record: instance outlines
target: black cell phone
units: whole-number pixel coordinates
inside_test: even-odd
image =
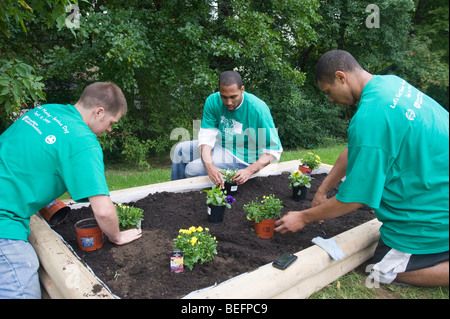
[[[284,270],[296,260],[297,260],[298,256],[288,253],[287,253],[276,259],[272,264],[276,268]]]

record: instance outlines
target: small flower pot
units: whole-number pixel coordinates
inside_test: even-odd
[[[226,206],[222,206],[208,205],[207,211],[208,215],[208,221],[212,223],[219,223],[223,222],[224,215]]]
[[[89,219],[84,219],[77,222],[75,226],[77,237],[78,244],[79,248],[83,251],[93,251],[99,249],[103,246],[104,239],[103,238],[103,233],[97,222],[94,218],[87,218]]]
[[[274,231],[274,227],[275,219],[264,219],[259,223],[255,223],[254,221],[254,229],[256,233],[260,238],[264,239],[268,239],[273,237]]]
[[[299,165],[298,171],[299,170],[304,174],[309,175],[307,176],[311,176],[312,170],[310,168],[302,166],[303,165]]]
[[[66,218],[71,209],[61,201],[57,199],[56,199],[40,210],[39,212],[41,215],[47,222],[50,226],[54,226],[63,222]]]
[[[292,187],[292,199],[299,202],[299,201],[307,199],[306,198],[308,188],[305,186],[298,186],[296,187]],[[300,195],[299,193],[300,190]]]
[[[238,187],[237,183],[231,183],[225,182],[225,185],[224,185],[226,192],[227,190],[227,195],[235,196],[237,192],[238,188]]]

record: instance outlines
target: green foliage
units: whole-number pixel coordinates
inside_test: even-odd
[[[231,208],[231,204],[234,202],[234,198],[230,195],[227,195],[225,190],[223,190],[219,187],[216,187],[214,184],[211,189],[202,191],[207,193],[206,200],[206,204],[208,205],[221,206],[226,206],[227,208]]]
[[[192,270],[194,265],[199,262],[202,263],[208,262],[214,259],[214,255],[217,254],[217,243],[216,237],[212,237],[209,233],[209,229],[200,226],[196,227],[192,226],[188,229],[179,229],[179,235],[173,240],[174,244],[174,249],[177,249],[183,252],[183,263],[188,269]]]
[[[121,204],[115,204],[115,207],[117,212],[119,223],[119,228],[120,230],[124,230],[136,227],[140,227],[140,224],[143,219],[143,209],[137,208],[138,207],[129,206]]]
[[[311,168],[309,169],[313,170],[319,167],[321,163],[321,161],[320,156],[312,152],[307,152],[300,160],[303,165],[308,165],[305,167]]]
[[[41,103],[45,95],[54,103],[74,103],[85,86],[93,81],[113,81],[126,92],[129,109],[127,116],[108,137],[100,138],[107,162],[123,161],[146,167],[149,156],[166,154],[180,138],[171,139],[171,132],[178,127],[190,132],[189,138],[194,138],[193,121],[201,119],[205,98],[216,90],[218,74],[233,68],[242,74],[247,91],[256,94],[270,106],[284,149],[313,148],[330,141],[342,141],[346,134],[347,126],[355,107],[340,108],[330,103],[317,87],[313,77],[316,60],[328,50],[338,48],[350,51],[366,70],[375,74],[395,73],[430,95],[448,109],[448,1],[381,0],[376,3],[380,11],[380,28],[368,28],[365,23],[369,13],[365,11],[369,2],[353,0],[236,0],[214,1],[185,0],[111,1],[28,0],[24,1],[3,1],[0,7],[0,68],[7,64],[11,70],[18,68],[26,72],[27,77],[0,75],[0,132],[11,123],[11,117],[24,104]],[[77,3],[81,14],[79,28],[66,28],[66,4]],[[69,83],[67,91],[60,91],[64,83]]]
[[[8,60],[0,59],[0,105],[5,107],[0,109],[0,119],[4,120],[6,125],[11,123],[20,116],[20,110],[28,108],[33,108],[33,102],[45,99],[45,95],[42,89],[44,85],[41,81],[43,77],[37,76],[33,67],[19,60],[14,59],[10,61]]]
[[[268,196],[263,196],[262,201],[257,198],[253,201],[243,206],[243,210],[247,215],[247,219],[252,220],[256,223],[260,223],[264,219],[272,219],[280,216],[282,207],[282,201],[275,197],[273,194]]]
[[[302,186],[306,186],[304,187],[309,188],[311,187],[310,180],[311,182],[311,178],[308,174],[304,174],[299,170],[298,170],[290,174],[288,178],[291,180],[289,184],[289,188],[297,187]],[[299,189],[297,194],[299,195],[301,194],[301,190]]]
[[[224,181],[230,183],[234,183],[234,181],[232,181],[232,179],[235,175],[237,173],[238,169],[223,169],[225,170],[221,170],[222,175],[223,173]]]

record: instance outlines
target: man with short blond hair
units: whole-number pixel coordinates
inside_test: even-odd
[[[68,190],[74,200],[84,202],[89,201],[98,224],[111,242],[120,245],[128,243],[142,236],[141,230],[120,231],[115,207],[110,198],[104,172],[103,155],[97,136],[108,130],[126,113],[127,107],[125,98],[119,87],[110,82],[96,82],[86,87],[80,99],[75,105],[47,104],[36,107],[25,114],[0,135],[0,299],[33,298],[41,298],[38,274],[39,261],[33,248],[27,240],[30,230],[29,224],[31,216]]]

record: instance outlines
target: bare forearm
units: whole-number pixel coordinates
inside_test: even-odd
[[[337,197],[332,197],[320,205],[311,208],[303,211],[305,223],[307,224],[313,222],[334,218],[341,216],[347,213],[357,209],[363,205],[360,203],[345,203],[340,201],[335,198]]]
[[[100,227],[110,241],[115,242],[119,239],[120,233],[118,219],[115,207],[108,195],[100,195],[98,196],[94,196],[89,198],[94,215]]]
[[[110,241],[118,245],[126,244],[135,240],[142,236],[142,229],[131,229],[124,231],[120,231],[119,226],[117,213],[114,205],[109,196],[103,195],[99,195],[97,196],[93,196],[89,198],[94,215],[100,227]]]
[[[252,174],[256,173],[265,167],[269,164],[275,159],[274,156],[266,153],[264,153],[257,161],[247,167],[250,171]]]
[[[211,181],[215,184],[219,184],[223,185],[224,181],[223,180],[223,176],[220,171],[220,169],[215,166],[213,162],[212,155],[212,149],[210,146],[206,145],[202,145],[200,146],[201,156],[202,160],[209,177]]]
[[[248,181],[248,180],[252,175],[260,170],[269,164],[274,158],[274,156],[265,153],[255,162],[247,167],[243,169],[239,170],[233,178],[234,181],[238,184],[242,184]]]
[[[276,223],[276,231],[283,234],[291,232],[296,232],[304,228],[309,223],[338,217],[361,207],[362,203],[345,203],[338,201],[334,196],[326,201],[319,205],[302,211],[290,211],[279,220]]]

